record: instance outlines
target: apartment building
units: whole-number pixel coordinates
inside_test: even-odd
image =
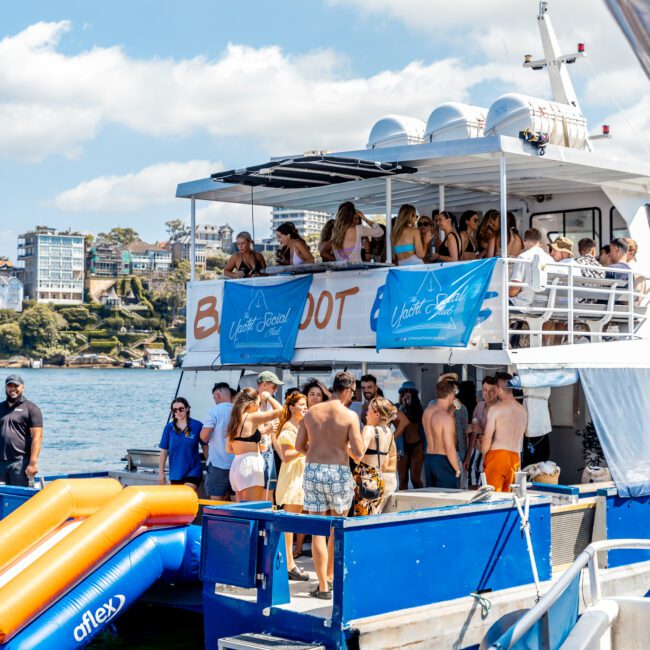
[[[23,270],[22,274],[25,298],[31,299],[41,303],[74,304],[83,304],[84,274],[85,257],[84,252],[84,236],[78,233],[59,232],[52,228],[37,226],[34,230],[18,236],[18,261]]]

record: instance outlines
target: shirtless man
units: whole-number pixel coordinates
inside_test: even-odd
[[[295,449],[307,456],[303,482],[304,494],[304,510],[310,514],[334,516],[346,516],[352,504],[355,484],[349,465],[349,455],[358,463],[365,453],[358,416],[348,408],[354,396],[356,385],[354,376],[347,372],[340,372],[334,378],[332,399],[312,406],[302,420],[296,438]],[[334,545],[334,535],[329,536],[329,546],[323,536],[313,536],[312,543],[313,562],[319,583],[318,587],[309,593],[314,597],[327,600],[332,598],[330,583],[333,577]]]
[[[498,492],[510,492],[510,485],[515,481],[515,473],[520,467],[520,455],[523,437],[527,428],[527,410],[515,400],[512,389],[509,384],[512,375],[500,372],[497,376],[497,396],[499,401],[489,408],[484,433],[482,445],[482,451],[484,459],[484,470],[488,484],[493,486]]]
[[[455,397],[455,389],[453,384],[447,381],[442,381],[436,386],[437,396],[436,402],[428,406],[424,412],[423,422],[427,443],[427,451],[424,462],[425,487],[458,488],[461,472],[456,445],[455,417],[452,410]]]

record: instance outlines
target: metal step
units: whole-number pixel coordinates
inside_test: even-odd
[[[218,644],[219,650],[326,650],[325,646],[282,638],[265,634],[249,633],[236,636],[219,639]]]

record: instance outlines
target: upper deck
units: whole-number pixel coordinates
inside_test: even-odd
[[[345,266],[340,264],[324,265],[314,269],[283,267],[284,275],[315,270],[291,363],[337,362],[350,363],[463,363],[493,365],[628,365],[645,364],[647,329],[646,324],[647,296],[643,279],[650,271],[650,232],[646,207],[650,201],[650,162],[628,158],[620,160],[593,152],[548,145],[543,154],[522,140],[504,135],[378,149],[340,152],[324,158],[321,175],[306,174],[299,188],[278,178],[276,163],[232,172],[232,182],[209,178],[179,184],[176,196],[191,199],[193,220],[196,200],[332,211],[343,201],[350,200],[367,213],[393,214],[406,201],[425,213],[434,208],[455,210],[499,208],[503,212],[514,210],[521,231],[533,225],[534,216],[593,206],[598,215],[598,225],[584,232],[604,245],[615,232],[604,227],[602,215],[618,212],[628,234],[639,244],[639,255],[632,282],[592,281],[550,267],[534,279],[535,302],[527,310],[509,305],[507,289],[513,260],[498,259],[479,320],[466,348],[435,347],[375,351],[377,314],[388,271],[386,265]],[[190,283],[188,294],[188,351],[184,367],[210,367],[219,362],[219,325],[223,280]],[[562,345],[541,347],[547,321],[557,324],[551,328],[562,333]],[[513,348],[511,337],[522,321],[527,340]],[[341,180],[335,161],[345,158],[353,164]],[[266,284],[283,281],[282,276],[237,282]],[[300,157],[288,160],[293,172],[302,173]],[[363,171],[378,163],[378,172],[371,178]],[[354,177],[354,162],[359,164],[358,176]]]

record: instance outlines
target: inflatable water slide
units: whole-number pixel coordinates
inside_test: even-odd
[[[197,515],[198,501],[193,489],[183,486],[148,486],[123,488],[117,480],[106,478],[56,480],[0,521],[0,649],[61,649],[82,647],[133,603],[162,576],[179,576],[195,572],[200,544],[198,527],[189,525]]]

